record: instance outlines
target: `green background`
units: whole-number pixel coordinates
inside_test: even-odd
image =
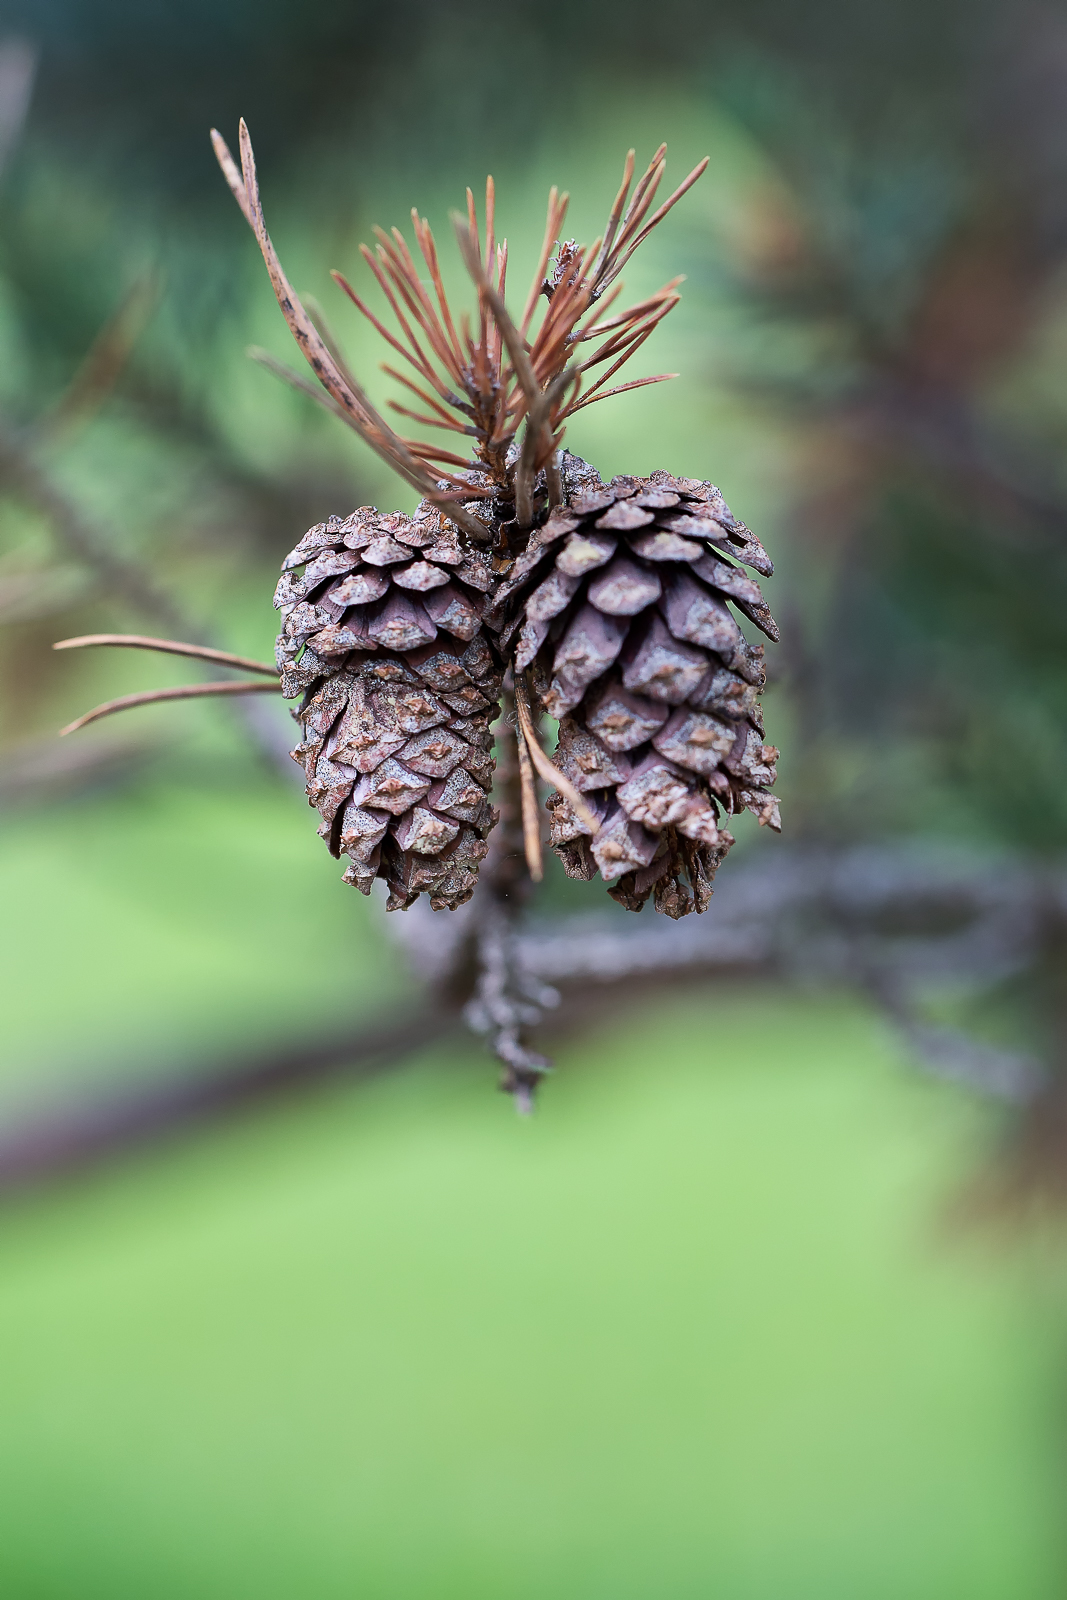
[[[1050,1597],[1063,1592],[1062,1265],[1057,1242],[970,1221],[965,1198],[982,1170],[997,1123],[964,1092],[917,1077],[881,1024],[846,998],[752,986],[695,985],[607,1009],[551,1042],[558,1068],[533,1119],[518,1119],[475,1040],[443,1043],[375,1082],[311,1090],[6,1203],[0,1215],[0,1593],[17,1597],[266,1596],[697,1596]],[[317,1010],[337,984],[374,1013],[403,977],[368,903],[338,894],[335,867],[289,805],[146,787],[117,802],[87,802],[12,830],[0,872],[8,918],[4,967],[15,1001],[5,1087],[23,1090],[35,1017],[38,1079],[61,1093],[79,1019],[90,1043],[109,1028],[128,1078],[194,1062],[207,1041],[296,1029],[295,995]],[[291,875],[299,926],[328,931],[332,964],[324,967],[300,940],[278,940],[262,860]]]
[[[437,1600],[1052,1600],[1067,1593],[1067,1326],[1062,1219],[1019,1222],[978,1204],[1012,1128],[1005,1111],[924,1075],[883,1020],[848,992],[771,982],[668,985],[600,1000],[545,1035],[557,1066],[533,1119],[517,1118],[479,1041],[457,1032],[368,1082],[341,1075],[0,1199],[0,1600]],[[669,142],[668,185],[708,151],[710,170],[627,270],[634,299],[684,272],[683,301],[632,369],[682,376],[579,414],[567,440],[606,474],[664,469],[712,478],[775,556],[767,596],[784,629],[767,698],[768,735],[780,746],[786,844],[916,839],[1028,850],[1047,868],[1063,849],[1067,721],[1067,206],[1055,8],[1023,17],[1007,0],[893,4],[558,0],[396,2],[6,0],[0,46],[19,33],[40,53],[30,115],[0,177],[0,443],[16,441],[124,559],[136,562],[220,648],[269,655],[277,564],[311,522],[361,503],[412,506],[365,447],[244,358],[250,342],[295,359],[252,240],[212,162],[206,130],[249,116],[270,227],[298,289],[320,296],[376,400],[381,352],[327,277],[336,264],[367,288],[356,244],[418,204],[438,232],[447,281],[468,304],[448,235],[448,211],[492,169],[518,299],[538,246],[548,184],[569,187],[577,236],[601,227],[627,147]],[[196,676],[189,663],[117,652],[54,655],[53,639],[98,629],[158,632],[163,624],[92,573],[15,486],[0,454],[0,1145],[29,1119],[220,1071],[405,1017],[425,998],[380,909],[342,887],[294,779],[275,772],[225,705],[159,706],[85,732],[77,748],[115,761],[6,788],[8,775],[56,757],[55,729],[100,699]],[[52,432],[47,419],[132,285],[155,306],[100,408]],[[1013,1046],[1033,1046],[1049,1018],[1023,990],[977,996],[983,1026]],[[541,913],[604,903],[550,883]],[[779,845],[749,829],[724,873]],[[932,998],[967,1023],[975,995]]]

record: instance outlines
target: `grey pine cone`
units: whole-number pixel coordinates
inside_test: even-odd
[[[636,911],[653,895],[657,909],[675,917],[706,908],[715,871],[734,841],[721,819],[746,809],[777,831],[780,827],[777,801],[771,795],[778,751],[764,743],[760,696],[765,683],[763,647],[746,641],[731,605],[774,641],[779,634],[758,587],[737,562],[769,576],[774,568],[759,542],[730,511],[716,486],[655,471],[647,478],[617,477],[606,487],[586,469],[568,499],[533,536],[486,614],[515,673],[530,671],[535,697],[560,726],[556,764],[596,813],[600,829],[593,835],[561,794],[551,796],[552,844],[570,876],[588,880],[600,872],[614,898]]]
[[[434,909],[454,908],[470,898],[496,815],[488,800],[494,766],[490,728],[500,709],[501,669],[481,619],[494,580],[487,559],[433,507],[423,503],[413,517],[366,507],[310,528],[286,560],[273,602],[284,618],[275,653],[286,698],[303,697],[293,714],[304,735],[293,755],[305,769],[308,800],[322,816],[319,831],[334,855],[349,857],[344,880],[368,894],[376,876],[389,885],[388,909],[405,908],[426,892]]]

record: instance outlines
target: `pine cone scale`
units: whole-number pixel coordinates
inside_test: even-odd
[[[276,649],[286,696],[305,698],[294,712],[305,736],[293,754],[306,771],[308,800],[320,811],[320,832],[334,854],[349,857],[344,881],[368,893],[376,875],[388,880],[391,907],[407,905],[423,891],[439,906],[454,906],[471,895],[493,815],[487,796],[493,773],[491,724],[500,688],[500,665],[482,633],[481,617],[494,581],[485,557],[462,543],[438,511],[424,504],[413,518],[368,507],[310,530],[286,559],[274,599],[284,618]]]
[[[775,779],[776,750],[764,744],[759,696],[764,683],[763,649],[748,642],[730,605],[774,640],[778,632],[758,585],[736,562],[770,573],[767,555],[712,485],[656,473],[645,479],[616,479],[609,485],[591,484],[586,468],[579,487],[533,536],[485,614],[519,673],[530,668],[539,704],[560,723],[555,763],[592,808],[601,825],[594,834],[560,794],[551,797],[551,842],[570,875],[587,879],[599,871],[617,900],[637,911],[654,892],[657,908],[674,917],[707,907],[714,873],[733,841],[721,817],[746,808],[771,827],[779,826],[777,805],[767,792]]]

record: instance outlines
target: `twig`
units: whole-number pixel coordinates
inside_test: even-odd
[[[500,1087],[511,1095],[521,1115],[531,1113],[537,1084],[551,1068],[546,1057],[530,1049],[522,1040],[525,1027],[539,1021],[546,996],[542,984],[535,999],[524,994],[526,976],[516,959],[514,918],[508,914],[508,907],[493,895],[483,901],[477,940],[479,974],[473,998],[464,1009],[465,1019],[474,1031],[491,1036],[493,1050],[506,1068]],[[548,992],[558,1001],[555,990]]]

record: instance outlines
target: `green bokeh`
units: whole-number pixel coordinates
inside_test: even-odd
[[[249,1058],[266,1048],[312,1040],[392,1010],[407,979],[405,961],[363,899],[340,884],[340,868],[322,848],[298,785],[271,784],[252,772],[211,787],[179,783],[172,771],[116,794],[11,817],[0,835],[0,893],[9,913],[0,922],[0,961],[4,970],[5,1014],[0,1043],[0,1124],[6,1106],[72,1085],[107,1086],[152,1074],[189,1073],[224,1056]]]
[[[1059,1413],[1060,1321],[1019,1260],[934,1225],[981,1143],[984,1120],[963,1096],[907,1077],[870,1020],[845,1004],[754,991],[700,994],[621,1017],[569,1042],[542,1110],[525,1124],[489,1088],[474,1047],[432,1053],[378,1085],[332,1090],[7,1210],[0,1235],[0,1593],[52,1600],[306,1596],[691,1597],[1035,1600],[1060,1594],[1063,1484]]]
[[[478,1042],[448,1042],[374,1084],[317,1089],[0,1208],[0,1600],[405,1600],[698,1600],[1051,1600],[1065,1591],[1062,1249],[942,1225],[1001,1131],[995,1114],[914,1074],[875,1019],[844,998],[691,986],[549,1042],[559,1067],[532,1122],[517,1121]],[[268,655],[277,562],[311,520],[362,501],[412,504],[367,449],[244,359],[250,341],[296,361],[253,243],[210,160],[205,128],[250,115],[271,228],[298,289],[320,295],[376,400],[387,394],[376,341],[327,279],[335,263],[366,289],[356,241],[417,203],[439,232],[448,280],[465,304],[447,211],[491,167],[517,287],[536,256],[548,183],[572,189],[571,227],[586,239],[600,227],[625,148],[670,140],[670,182],[708,150],[712,168],[627,271],[635,298],[682,271],[685,298],[633,369],[682,377],[579,414],[568,440],[607,473],[664,467],[714,478],[775,554],[771,599],[793,652],[767,702],[792,837],[968,836],[1023,844],[1055,848],[1062,833],[1064,311],[1062,265],[1048,275],[1006,364],[961,389],[969,414],[1016,432],[1059,531],[1003,533],[912,467],[876,480],[844,543],[819,502],[821,407],[897,372],[892,331],[962,220],[995,212],[1005,184],[1023,252],[1054,236],[1060,168],[1041,165],[1040,95],[1012,101],[1011,53],[1028,29],[989,30],[999,7],[736,4],[639,6],[384,7],[361,0],[146,8],[120,0],[11,1],[9,15],[44,51],[31,117],[0,187],[0,387],[7,424],[24,428],[53,405],[132,281],[149,271],[160,301],[111,397],[81,431],[32,445],[56,484],[220,646]],[[0,1137],[25,1114],[244,1063],[422,1003],[377,907],[342,887],[297,787],[267,776],[230,709],[200,705],[136,712],[124,730],[142,753],[126,782],[62,804],[50,785],[0,820]],[[198,675],[187,663],[120,652],[53,656],[59,635],[163,625],[84,572],[40,517],[10,496],[0,506],[0,579],[40,571],[39,601],[5,616],[0,707],[5,762],[99,699]],[[827,681],[806,715],[788,675],[804,637]],[[1028,169],[1003,132],[1008,122],[1036,151]]]

